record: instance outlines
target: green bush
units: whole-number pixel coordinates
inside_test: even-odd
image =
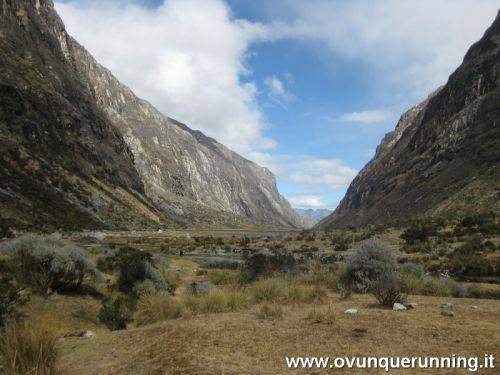
[[[343,285],[348,286],[357,291],[369,291],[372,284],[385,275],[395,273],[397,262],[390,251],[375,242],[370,241],[363,244],[353,255],[347,262],[347,266],[340,281]]]
[[[266,249],[262,249],[251,254],[247,254],[245,257],[245,268],[249,273],[250,277],[254,279],[262,275],[270,275],[275,272],[290,272],[295,266],[295,258],[289,253],[280,250],[272,252],[272,251]]]
[[[85,281],[95,282],[102,281],[102,276],[84,250],[72,244],[67,243],[57,238],[35,235],[26,235],[5,243],[0,250],[0,254],[5,254],[11,258],[16,268],[16,274],[20,282],[30,287],[36,292],[44,294],[53,290],[61,291],[68,290],[78,290]]]
[[[152,265],[152,258],[151,254],[129,247],[125,247],[120,249],[116,255],[115,261],[119,268],[118,287],[122,292],[134,295],[138,297],[143,294],[158,292],[168,292],[169,287],[160,271]]]
[[[118,299],[104,301],[100,310],[98,314],[98,319],[103,323],[111,330],[119,330],[126,329],[127,324],[131,321],[131,316],[128,310],[125,305],[125,301],[120,298],[116,298]]]
[[[428,224],[419,223],[421,224],[415,224],[409,227],[402,233],[400,237],[405,240],[407,244],[412,245],[419,242],[423,242],[427,241],[428,237],[436,234],[435,228]]]

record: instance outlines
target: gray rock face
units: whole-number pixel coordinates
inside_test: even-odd
[[[394,131],[386,135],[380,144],[373,159],[363,168],[351,184],[345,196],[333,214],[321,221],[318,226],[322,228],[361,226],[368,224],[397,224],[413,220],[418,216],[452,213],[466,213],[471,211],[500,209],[497,188],[500,178],[499,164],[500,152],[500,14],[481,39],[469,49],[462,64],[449,78],[448,82],[429,96],[426,100],[411,109],[402,116]]]
[[[295,211],[299,217],[301,221],[301,226],[305,228],[310,228],[312,227],[321,220],[331,214],[331,210],[325,209],[308,209],[294,208]]]
[[[143,188],[147,209],[154,212],[160,222],[164,217],[183,225],[210,226],[240,226],[258,222],[280,226],[299,226],[300,222],[287,200],[278,193],[274,176],[270,171],[247,160],[205,135],[163,115],[147,102],[136,97],[130,89],[121,83],[106,69],[97,63],[86,50],[67,34],[50,1],[46,0],[34,1],[16,1],[6,7],[9,15],[26,28],[35,23],[46,24],[46,32],[52,36],[51,42],[58,51],[58,62],[72,79],[77,79],[86,95],[86,100],[102,114],[109,128],[118,133],[132,159],[134,172],[139,175],[138,188]],[[22,13],[23,17],[15,16]]]

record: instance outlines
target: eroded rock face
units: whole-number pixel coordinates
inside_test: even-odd
[[[351,184],[345,196],[334,213],[317,225],[322,228],[357,226],[369,224],[395,224],[405,222],[419,216],[485,209],[499,210],[498,187],[500,176],[499,166],[500,154],[500,18],[498,14],[493,24],[486,32],[482,39],[469,49],[462,64],[450,77],[447,83],[433,93],[423,102],[411,109],[402,116],[394,131],[386,135],[379,146],[374,157],[360,172]]]
[[[74,168],[88,178],[96,177],[105,187],[98,185],[99,190],[107,190],[109,184],[120,186],[127,192],[125,198],[120,195],[120,201],[134,200],[130,212],[139,208],[146,226],[150,220],[184,225],[241,226],[257,222],[282,226],[297,226],[300,222],[287,200],[278,193],[274,177],[271,172],[243,158],[209,137],[161,114],[147,102],[136,97],[132,91],[121,83],[106,69],[98,64],[88,52],[67,34],[50,1],[9,1],[2,4],[1,64],[9,67],[0,74],[2,84],[11,81],[7,90],[24,90],[22,103],[53,96],[57,97],[60,102],[33,106],[32,111],[38,116],[52,116],[55,120],[50,124],[58,133],[56,138],[37,139],[35,144],[45,148],[37,152],[37,159],[46,159],[48,167],[55,168],[53,159],[60,150],[65,156],[68,164],[75,164]],[[98,222],[114,220],[101,218],[102,212],[109,211],[109,205],[96,197],[89,202],[82,202],[75,198],[68,204],[79,206],[80,211],[92,211]],[[13,129],[5,129],[24,115],[13,113],[12,104],[4,101],[0,125],[5,138],[9,138]],[[43,132],[37,120],[30,122],[33,132]],[[54,189],[50,181],[44,181],[43,188]],[[46,147],[51,142],[57,143],[61,149]],[[4,172],[9,173],[8,160],[4,160]],[[16,72],[16,64],[21,64],[25,69]],[[18,137],[19,142],[27,142],[24,134]],[[29,89],[28,85],[34,86],[38,92]],[[71,161],[73,155],[82,160]],[[18,187],[19,194],[24,195],[22,188]],[[31,181],[37,190],[37,182]]]

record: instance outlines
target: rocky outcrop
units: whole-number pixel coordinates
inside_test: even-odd
[[[277,191],[274,176],[267,170],[245,159],[203,134],[164,116],[148,103],[136,97],[131,90],[119,82],[110,72],[98,64],[87,51],[68,35],[50,0],[5,0],[0,3],[0,91],[0,205],[2,209],[0,219],[16,226],[62,226],[70,228],[95,227],[145,227],[158,225],[219,226],[265,225],[296,226],[298,220],[290,205]]]
[[[446,85],[432,93],[426,100],[410,110],[402,116],[394,131],[385,136],[378,148],[374,157],[360,172],[351,184],[345,196],[333,214],[321,221],[317,227],[328,228],[358,226],[369,224],[396,224],[408,221],[422,215],[441,215],[481,210],[499,210],[498,186],[500,179],[499,167],[500,150],[500,13],[481,39],[469,49],[462,64],[450,77]]]
[[[300,218],[301,222],[301,226],[304,228],[310,228],[312,227],[321,220],[329,215],[333,211],[326,209],[307,209],[295,208],[295,211]]]

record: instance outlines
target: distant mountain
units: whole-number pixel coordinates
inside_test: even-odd
[[[0,3],[0,224],[22,227],[109,228],[146,227],[166,225],[175,226],[228,226],[233,227],[253,225],[298,226],[300,221],[287,200],[278,193],[274,176],[270,171],[247,160],[205,135],[163,115],[147,102],[136,97],[132,91],[122,84],[67,33],[50,0],[10,0]]]
[[[334,213],[320,222],[318,227],[324,229],[382,223],[401,223],[423,215],[436,215],[459,214],[472,211],[491,210],[499,211],[500,199],[500,86],[500,11],[493,23],[481,39],[470,48],[460,66],[449,78],[448,82],[429,96],[426,100],[411,109],[402,116],[394,131],[386,135],[378,147],[375,156],[359,173],[350,186],[345,196]]]
[[[326,209],[308,209],[294,208],[295,212],[298,214],[301,219],[302,227],[307,228],[311,228],[322,219],[329,215],[333,211]]]

